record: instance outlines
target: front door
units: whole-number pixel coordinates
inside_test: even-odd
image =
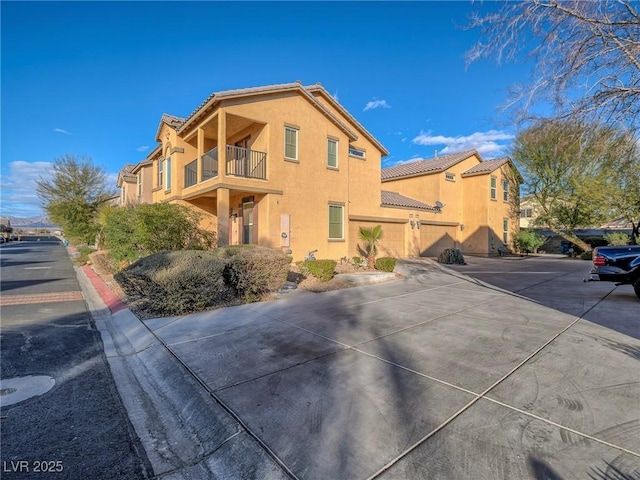
[[[253,244],[254,242],[253,234],[254,228],[254,201],[248,201],[242,203],[242,244]]]

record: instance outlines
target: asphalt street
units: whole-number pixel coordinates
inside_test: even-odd
[[[0,340],[2,389],[0,475],[4,479],[136,479],[149,478],[153,473],[141,444],[130,423],[107,364],[100,336],[89,313],[67,250],[57,238],[42,236],[4,244],[0,247],[1,269],[2,328]],[[19,382],[28,376],[51,377],[56,382],[51,389],[42,394],[5,406],[21,389]]]

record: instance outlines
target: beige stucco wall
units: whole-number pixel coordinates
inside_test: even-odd
[[[316,250],[316,258],[350,258],[357,254],[358,227],[382,224],[386,236],[381,245],[381,255],[415,256],[425,252],[425,240],[439,235],[453,237],[454,245],[465,245],[480,253],[488,253],[489,241],[479,242],[472,232],[482,228],[495,229],[501,235],[503,213],[497,205],[488,206],[488,176],[462,178],[462,173],[480,161],[474,156],[447,170],[456,176],[455,182],[445,181],[445,172],[389,182],[381,182],[381,150],[323,95],[316,95],[326,108],[359,136],[355,140],[299,92],[290,92],[224,100],[179,134],[165,123],[160,127],[158,139],[162,146],[160,154],[145,171],[145,196],[151,190],[151,202],[173,201],[192,206],[204,215],[203,226],[221,232],[225,244],[241,242],[242,198],[253,196],[257,218],[257,243],[291,252],[294,260],[300,260],[311,250]],[[249,136],[249,149],[267,153],[266,179],[234,177],[226,174],[220,151],[225,144],[231,145]],[[184,166],[219,143],[218,176],[184,189]],[[381,207],[381,193],[383,189],[397,192],[431,205],[437,200],[445,205],[441,212]],[[329,204],[343,205],[343,239],[329,239]],[[298,129],[298,160],[285,159],[285,125]],[[159,161],[172,158],[172,185],[170,191],[157,184]],[[338,141],[338,167],[327,167],[327,138]],[[349,144],[366,152],[366,159],[349,157]],[[422,221],[422,231],[408,222]]]

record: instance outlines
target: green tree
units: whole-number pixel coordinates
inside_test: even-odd
[[[68,154],[63,157],[55,159],[52,167],[53,171],[50,180],[41,179],[37,181],[37,192],[44,208],[51,220],[61,226],[69,238],[92,244],[99,227],[95,220],[96,213],[99,207],[115,194],[106,187],[107,178],[103,168],[93,165],[91,158],[83,156],[76,157]]]
[[[521,253],[536,253],[537,249],[541,247],[545,243],[545,239],[541,235],[534,231],[529,229],[523,229],[515,237],[513,242],[515,249]]]
[[[101,234],[105,247],[109,250],[112,257],[119,262],[126,261],[130,262],[157,252],[188,249],[211,249],[215,243],[215,235],[211,232],[205,230],[200,227],[200,215],[192,209],[182,205],[167,203],[156,203],[154,204],[143,204],[132,207],[110,207],[101,212],[102,229]]]
[[[518,134],[513,146],[512,157],[524,178],[524,194],[533,197],[539,205],[541,212],[534,225],[547,227],[565,239],[575,244],[585,251],[592,251],[591,247],[574,234],[574,229],[597,225],[611,217],[613,211],[610,200],[620,186],[617,177],[612,180],[611,170],[612,166],[621,170],[629,155],[636,149],[632,136],[627,132],[604,126],[585,125],[580,122],[551,120],[539,122]]]
[[[364,247],[362,250],[363,254],[367,259],[367,267],[371,269],[375,268],[375,259],[377,252],[378,242],[385,236],[381,226],[379,225],[370,228],[360,227],[359,232],[359,237],[364,243]]]

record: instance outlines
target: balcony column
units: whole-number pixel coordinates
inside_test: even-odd
[[[230,200],[230,193],[228,188],[217,188],[217,241],[218,247],[229,245],[229,222]]]
[[[202,157],[204,153],[204,141],[205,139],[204,134],[204,130],[201,128],[197,128],[197,163],[196,161],[197,168],[197,182],[203,181],[203,172]]]
[[[226,173],[226,113],[224,109],[220,107],[218,114],[218,178],[223,179]]]

